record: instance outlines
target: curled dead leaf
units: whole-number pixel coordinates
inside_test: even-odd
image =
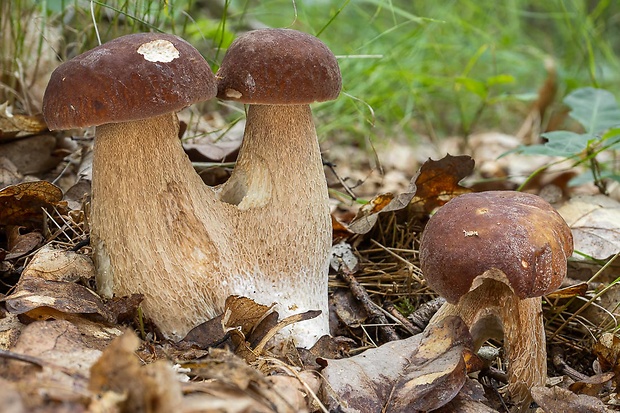
[[[46,245],[39,250],[32,258],[22,273],[22,277],[34,277],[54,281],[64,281],[68,282],[85,281],[92,279],[95,275],[95,269],[92,260],[87,256],[70,251],[56,249]]]
[[[7,139],[15,137],[19,133],[26,134],[32,134],[41,132],[47,129],[47,126],[41,114],[31,115],[13,114],[13,108],[6,102],[0,105],[0,140]]]
[[[58,204],[62,199],[62,190],[56,186],[46,181],[36,181],[23,183],[6,187],[0,190],[0,226],[7,225],[41,225],[43,214],[42,209],[46,208],[50,208]]]
[[[51,309],[68,314],[97,314],[109,321],[113,321],[113,317],[106,308],[98,295],[86,287],[70,282],[52,281],[34,277],[22,277],[16,287],[15,292],[6,298],[6,309],[13,314],[21,314],[30,313],[37,310],[35,319],[54,318],[58,316],[55,312],[47,312],[46,309]],[[46,312],[49,316],[45,317]]]
[[[427,214],[456,196],[472,191],[469,189],[459,185],[460,181],[472,174],[475,163],[472,157],[465,155],[453,156],[448,154],[443,158],[437,161],[430,159],[425,162],[421,167],[416,177],[416,181],[417,190],[414,197],[410,203],[412,208],[417,211],[421,211]]]
[[[100,394],[111,392],[127,397],[116,399],[121,412],[140,412],[167,413],[177,411],[182,404],[182,396],[180,382],[169,363],[162,360],[143,366],[135,352],[141,342],[133,331],[127,331],[111,343],[92,366],[90,372],[89,391]]]
[[[364,234],[370,231],[378,220],[379,214],[388,212],[399,211],[407,207],[413,212],[428,214],[454,197],[472,190],[458,185],[461,180],[473,172],[474,160],[470,157],[465,155],[457,156],[448,155],[440,160],[436,161],[430,159],[426,161],[412,178],[406,191],[396,196],[390,193],[378,195],[367,204],[363,206],[348,227],[349,231],[359,234]]]
[[[328,384],[326,388],[328,392],[328,409],[333,410],[340,409],[345,412],[374,412],[384,410],[398,412],[437,409],[450,401],[459,391],[465,382],[466,368],[463,358],[463,349],[472,347],[471,337],[464,323],[458,317],[452,317],[439,324],[430,327],[425,332],[403,340],[392,342],[347,359],[335,360],[328,360],[328,364],[322,373]]]

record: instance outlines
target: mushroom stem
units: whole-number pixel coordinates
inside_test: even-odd
[[[220,199],[229,204],[238,240],[243,240],[238,247],[244,271],[252,276],[253,283],[240,283],[235,287],[236,293],[250,296],[262,304],[279,303],[277,309],[282,317],[309,310],[321,310],[322,314],[317,318],[293,325],[291,332],[301,346],[311,345],[322,335],[329,334],[327,292],[329,251],[331,244],[331,223],[327,188],[318,141],[309,105],[250,105],[248,109],[245,134],[236,166],[230,179],[221,188]]]
[[[540,297],[521,299],[517,296],[506,282],[496,275],[500,271],[492,270],[477,279],[478,283],[455,304],[445,303],[430,321],[432,325],[450,316],[459,315],[469,328],[473,338],[476,350],[489,338],[499,339],[503,336],[507,365],[507,372],[509,381],[507,390],[510,397],[520,411],[526,411],[531,400],[530,389],[536,386],[544,386],[547,372],[545,338],[541,299]],[[493,272],[497,272],[488,277],[484,275]]]
[[[130,122],[104,124],[97,127],[93,163],[91,214],[91,237],[98,274],[98,286],[103,296],[122,295],[139,292],[145,296],[144,311],[163,331],[175,338],[180,338],[195,325],[217,315],[218,303],[224,299],[214,287],[221,281],[200,275],[220,272],[220,250],[227,248],[227,222],[213,190],[204,184],[195,172],[183,151],[178,136],[178,119],[173,112],[156,117]],[[114,273],[113,269],[131,269],[131,275]],[[136,193],[147,195],[136,199]]]

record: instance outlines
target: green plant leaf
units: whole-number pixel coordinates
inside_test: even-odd
[[[568,131],[554,131],[543,134],[542,136],[546,138],[547,142],[541,145],[522,146],[516,151],[524,154],[531,154],[568,157],[573,156],[583,151],[587,146],[592,137],[588,134],[579,134]]]
[[[591,136],[587,134],[579,134],[568,131],[553,131],[542,135],[548,140],[545,144],[548,148],[554,149],[558,152],[556,154],[560,156],[568,156],[580,153],[581,152],[586,149],[591,139]]]
[[[620,128],[616,127],[608,130],[602,135],[601,140],[605,145],[609,145],[610,149],[620,143]]]
[[[500,75],[492,76],[486,79],[486,82],[487,86],[503,85],[516,83],[515,82],[515,80],[514,76],[507,74],[498,74]]]
[[[601,133],[612,127],[620,125],[620,109],[613,94],[605,90],[588,87],[577,89],[564,98],[564,103],[571,108],[570,116],[582,124],[586,130],[591,135],[596,135]]]
[[[488,93],[487,87],[485,83],[479,80],[467,77],[457,77],[454,82],[458,85],[462,85],[468,91],[482,98],[486,97]]]

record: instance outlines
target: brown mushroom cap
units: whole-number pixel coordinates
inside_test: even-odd
[[[469,291],[475,278],[494,267],[505,274],[513,290],[521,299],[540,296],[558,288],[566,274],[568,257],[572,256],[573,242],[571,230],[554,208],[540,197],[524,193],[508,191],[489,191],[458,196],[440,208],[429,221],[424,231],[420,247],[421,267],[429,286],[451,303],[457,303],[462,295]]]
[[[341,87],[341,77],[339,68],[335,57],[328,47],[317,38],[311,35],[291,29],[261,29],[248,32],[236,39],[229,48],[216,75],[218,82],[218,99],[232,100],[250,104],[304,104],[335,99],[339,94]]]
[[[173,35],[156,33],[140,33],[120,37],[86,52],[62,64],[53,72],[45,93],[43,103],[43,115],[50,129],[66,129],[137,120],[177,111],[195,102],[207,100],[215,96],[216,90],[215,79],[210,67],[198,51],[187,42]]]

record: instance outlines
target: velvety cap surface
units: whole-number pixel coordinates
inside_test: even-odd
[[[552,206],[538,196],[512,191],[489,191],[458,196],[440,208],[429,221],[423,233],[420,248],[421,267],[429,286],[451,303],[457,303],[460,297],[469,291],[475,278],[494,267],[505,274],[516,294],[521,298],[541,296],[558,288],[566,274],[568,257],[572,256],[573,240],[570,228]]]
[[[317,38],[311,35],[291,29],[261,29],[248,32],[235,40],[228,50],[216,75],[218,82],[218,98],[254,104],[304,104],[335,99],[339,94],[341,87],[341,74],[335,57],[328,47]]]
[[[62,64],[53,72],[44,95],[43,106],[43,115],[50,129],[66,129],[137,120],[177,111],[193,103],[210,99],[216,95],[215,78],[208,64],[196,49],[185,41],[173,35],[154,33],[140,33],[120,37],[84,53]]]

